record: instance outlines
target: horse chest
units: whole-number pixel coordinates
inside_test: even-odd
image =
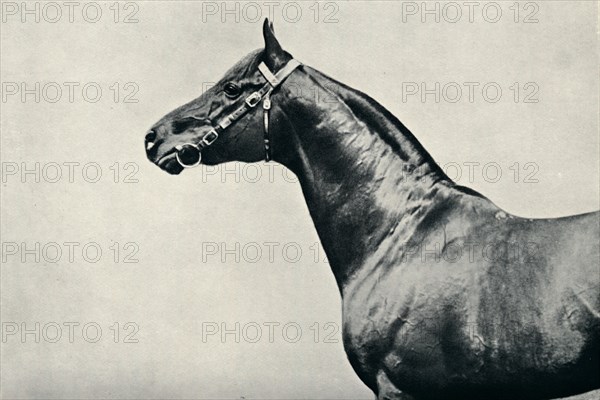
[[[343,308],[343,330],[345,350],[355,370],[368,385],[373,382],[380,369],[392,369],[401,374],[425,370],[432,371],[443,368],[439,338],[440,323],[444,324],[445,299],[453,300],[458,292],[446,286],[441,292],[437,279],[414,281],[405,269],[402,273],[393,271],[383,274],[373,273],[363,278],[359,284],[354,285],[344,293]],[[451,325],[461,339],[467,335],[468,326],[456,319]]]
[[[372,272],[363,276],[343,293],[344,346],[352,365],[367,385],[374,381],[379,371],[384,370],[396,380],[402,382],[413,382],[425,386],[433,384],[446,385],[456,381],[477,380],[480,372],[490,367],[495,356],[489,356],[490,347],[498,346],[498,332],[488,329],[483,331],[482,326],[488,326],[490,321],[482,321],[481,301],[486,295],[480,286],[482,271],[470,263],[449,266],[438,264],[426,265],[420,264],[414,267],[410,265]],[[502,351],[510,344],[501,342]]]

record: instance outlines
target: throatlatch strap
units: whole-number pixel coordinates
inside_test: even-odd
[[[272,91],[269,91],[265,96],[263,100],[263,115],[264,137],[265,157],[265,161],[269,162],[271,159],[271,150],[269,130],[269,114],[271,107],[271,101],[270,97]]]

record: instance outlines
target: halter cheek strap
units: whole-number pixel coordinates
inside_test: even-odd
[[[183,167],[190,167],[199,164],[199,161],[193,165],[187,165],[183,163],[179,156],[179,152],[186,146],[190,146],[197,149],[199,153],[204,148],[211,146],[226,129],[245,115],[259,103],[263,101],[263,118],[265,157],[266,162],[271,160],[271,145],[269,131],[269,113],[272,106],[271,97],[272,92],[283,83],[284,80],[297,68],[302,64],[298,61],[292,58],[284,67],[275,74],[262,61],[257,67],[267,82],[257,91],[248,96],[244,101],[242,105],[218,122],[214,128],[204,135],[198,144],[189,144],[176,147],[177,152],[177,159]]]
[[[265,161],[269,162],[271,159],[271,147],[269,131],[269,113],[272,105],[270,97],[274,89],[276,89],[295,69],[301,65],[296,59],[291,59],[275,76],[269,69],[264,62],[260,62],[258,69],[271,87],[270,89],[263,98],[263,119],[264,135],[265,157]]]
[[[268,162],[271,160],[271,151],[269,129],[269,114],[271,107],[271,101],[270,97],[272,90],[265,95],[263,102],[263,117],[264,137],[265,157],[265,161]]]

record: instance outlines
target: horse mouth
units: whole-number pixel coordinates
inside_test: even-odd
[[[156,163],[157,166],[168,173],[172,175],[177,175],[181,173],[184,169],[177,160],[175,152],[170,152],[159,159]]]

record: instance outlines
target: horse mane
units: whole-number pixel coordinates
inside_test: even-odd
[[[352,112],[365,123],[374,128],[379,137],[387,144],[396,155],[405,160],[409,159],[411,155],[419,160],[419,164],[426,164],[430,169],[430,173],[436,182],[442,182],[462,193],[467,195],[485,198],[482,194],[470,188],[456,184],[453,180],[448,177],[430,154],[406,126],[393,114],[370,96],[339,81],[313,68],[309,70],[322,79],[328,80],[337,86],[328,85],[325,89],[331,91],[346,103]]]
[[[403,123],[384,107],[368,95],[360,91],[350,87],[313,68],[309,69],[320,78],[334,83],[336,86],[330,85],[324,86],[325,89],[332,92],[343,101],[360,120],[371,127],[375,128],[374,130],[379,136],[392,150],[396,155],[405,160],[409,159],[411,156],[419,160],[419,164],[426,164],[431,168],[431,172],[435,174],[440,180],[450,180],[432,157]]]

